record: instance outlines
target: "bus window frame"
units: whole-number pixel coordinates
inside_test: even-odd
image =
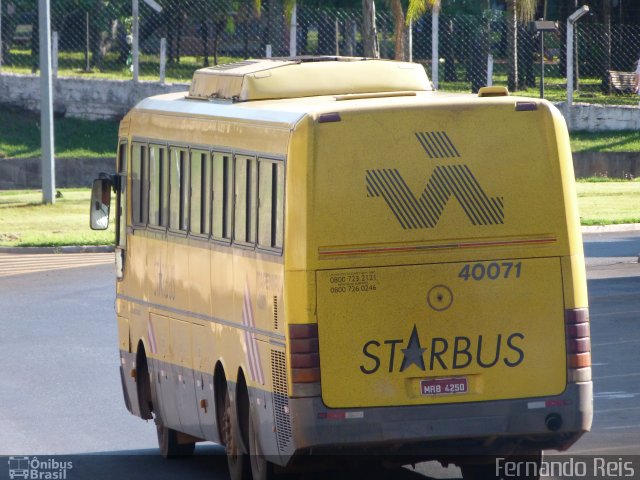
[[[257,235],[258,209],[258,157],[255,153],[235,152],[232,156],[233,184],[233,208],[232,231],[232,244],[237,247],[249,250],[256,250],[258,237]],[[251,208],[245,204],[245,212],[251,212],[251,217],[248,223],[245,216],[245,228],[253,226],[253,241],[247,241],[248,234],[245,229],[245,239],[237,239],[238,232],[236,227],[238,220],[237,211],[238,213],[238,193],[236,190],[237,184],[238,160],[253,161],[253,177],[249,186],[253,188],[255,194]],[[247,200],[250,197],[246,195]]]
[[[189,165],[188,169],[189,179],[188,230],[188,235],[194,238],[204,240],[208,240],[212,239],[213,231],[212,225],[213,217],[212,199],[213,185],[213,158],[212,149],[205,147],[189,146]],[[201,189],[200,200],[200,225],[206,214],[208,222],[208,230],[204,233],[192,231],[193,221],[192,217],[193,211],[193,190],[192,175],[193,173],[192,166],[194,152],[205,156],[205,165],[208,165],[209,172],[208,179],[208,192],[204,191],[202,180],[202,165],[201,168],[201,180],[200,185]],[[205,207],[205,213],[201,210]]]
[[[148,198],[149,211],[147,229],[158,232],[167,232],[169,224],[169,219],[170,169],[170,152],[168,144],[151,140],[148,142],[149,184],[149,200]],[[160,202],[160,219],[159,224],[151,223],[151,165],[151,154],[153,149],[157,149],[158,152],[164,150],[164,158],[167,170],[165,179],[162,174],[162,164],[160,156],[157,160],[161,171],[160,179],[161,185],[159,198]],[[164,219],[164,225],[161,223]]]
[[[149,147],[147,140],[135,139],[131,143],[131,147],[129,151],[131,170],[130,174],[131,182],[131,190],[129,200],[131,204],[131,220],[129,225],[136,230],[143,230],[147,228],[149,224]],[[136,153],[136,148],[140,148],[140,183],[139,187],[134,186],[136,181],[133,177],[135,172],[134,163],[134,157]],[[138,197],[135,202],[133,198]]]
[[[235,220],[235,167],[234,158],[235,154],[232,150],[226,149],[221,149],[213,148],[211,151],[212,166],[211,211],[211,240],[215,243],[220,245],[229,246],[233,244]],[[229,227],[228,237],[220,237],[216,236],[214,227],[215,221],[215,210],[213,202],[215,201],[215,170],[216,156],[220,156],[223,160],[226,156],[229,163],[229,186],[227,194],[227,199],[229,211]]]
[[[263,155],[258,155],[257,158],[258,163],[257,168],[258,182],[256,224],[256,251],[267,253],[282,255],[284,248],[285,213],[284,208],[286,204],[286,157],[282,157]],[[282,241],[280,246],[269,246],[265,245],[260,242],[260,215],[261,211],[260,206],[261,198],[260,187],[261,183],[260,168],[261,163],[273,164],[280,165],[282,169],[282,187],[283,191],[282,196]],[[273,203],[271,213],[273,217]],[[271,230],[271,236],[273,236],[273,230]]]
[[[131,153],[131,144],[127,137],[121,137],[118,142],[118,146],[116,162],[116,172],[120,179],[119,184],[119,188],[116,195],[116,215],[115,217],[116,223],[115,227],[116,233],[115,243],[118,248],[126,249],[127,245],[127,228],[128,224],[127,217],[127,212],[128,202],[126,197],[128,194],[127,182],[128,176],[128,163]],[[124,159],[122,158],[124,153]]]
[[[189,203],[190,195],[189,191],[186,197],[187,201],[182,210],[182,218],[178,210],[178,230],[172,226],[172,199],[174,191],[172,187],[172,172],[174,157],[174,153],[185,152],[185,168],[186,172],[180,176],[179,183],[178,192],[181,197],[185,194],[182,190],[183,177],[187,177],[187,187],[190,187],[190,157],[189,153],[190,149],[190,145],[180,144],[168,144],[169,159],[169,188],[168,217],[167,233],[173,236],[184,238],[188,237],[189,233],[190,209]],[[186,229],[181,229],[181,222],[186,218]],[[178,208],[180,211],[180,203],[178,203]],[[177,202],[180,202],[180,197]]]

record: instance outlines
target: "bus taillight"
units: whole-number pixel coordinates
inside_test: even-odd
[[[569,309],[565,310],[566,339],[567,347],[567,363],[569,370],[569,381],[585,381],[586,371],[578,373],[578,370],[587,368],[591,366],[591,350],[589,320],[589,312],[585,307],[580,309]],[[590,367],[587,375],[590,377]]]
[[[289,325],[290,353],[291,377],[292,383],[312,383],[320,381],[320,367],[319,350],[318,331],[317,324],[303,324],[301,325]]]

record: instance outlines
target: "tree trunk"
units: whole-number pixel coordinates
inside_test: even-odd
[[[207,23],[206,19],[200,22],[200,33],[203,49],[203,66],[208,68],[209,64],[209,55],[208,48],[209,32]]]
[[[406,60],[406,52],[404,39],[405,35],[405,18],[401,2],[401,0],[392,0],[392,11],[394,19],[395,49],[394,58],[397,60]]]
[[[444,80],[448,82],[458,81],[458,77],[456,67],[456,58],[453,46],[454,44],[454,23],[450,18],[443,22],[441,17],[440,26],[440,31],[442,40],[440,43],[440,48],[441,54],[444,60]]]
[[[376,25],[375,2],[374,0],[363,0],[363,33],[362,31],[363,39],[364,56],[371,58],[380,58]]]
[[[518,61],[518,30],[516,6],[516,0],[507,0],[507,28],[508,70],[508,89],[511,91],[517,91],[519,88]]]

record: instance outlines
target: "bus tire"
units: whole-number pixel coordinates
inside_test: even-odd
[[[251,475],[248,455],[242,451],[242,445],[240,439],[236,437],[239,435],[239,427],[233,410],[228,392],[227,391],[225,397],[222,430],[229,474],[231,480],[250,480]]]
[[[180,458],[188,457],[193,455],[195,448],[195,442],[179,443],[178,438],[178,432],[175,430],[160,424],[156,424],[157,435],[160,452],[163,457],[167,459]]]
[[[273,464],[267,460],[263,453],[258,436],[256,425],[256,421],[250,414],[249,423],[249,447],[251,471],[253,480],[272,480],[276,478],[274,471]]]
[[[140,341],[136,356],[136,385],[139,408],[141,418],[147,420],[153,419],[153,405],[151,389],[151,376],[144,346]]]

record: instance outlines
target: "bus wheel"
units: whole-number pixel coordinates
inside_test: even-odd
[[[227,459],[229,473],[231,480],[250,480],[250,468],[248,456],[242,450],[241,443],[237,437],[239,429],[236,422],[228,392],[225,394],[222,431]]]
[[[163,457],[168,459],[184,457],[189,457],[194,453],[195,447],[195,442],[179,443],[178,438],[178,432],[175,430],[157,423],[156,427],[157,429],[157,435],[160,452]]]
[[[250,414],[249,423],[249,437],[250,463],[253,480],[273,480],[275,477],[273,464],[267,460],[263,454],[259,441],[256,425],[256,421]]]

